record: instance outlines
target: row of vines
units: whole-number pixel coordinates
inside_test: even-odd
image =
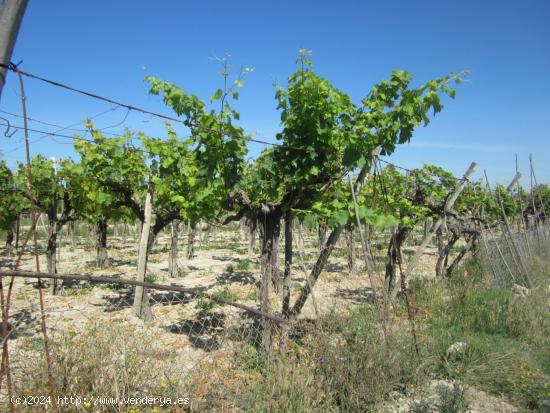
[[[391,156],[399,145],[410,142],[416,128],[430,123],[430,117],[443,110],[442,100],[456,97],[452,84],[460,84],[464,74],[453,73],[414,87],[410,73],[397,70],[376,85],[358,104],[314,71],[308,51],[302,50],[297,61],[298,68],[285,85],[276,85],[275,97],[282,127],[275,144],[268,147],[254,160],[246,161],[248,136],[239,125],[240,115],[230,104],[238,99],[245,78],[253,69],[244,69],[232,81],[228,60],[223,60],[223,86],[206,102],[171,83],[149,76],[150,93],[160,97],[186,126],[180,137],[173,124],[166,123],[166,137],[158,138],[131,131],[117,137],[108,137],[89,120],[87,136],[74,136],[75,159],[50,160],[40,155],[12,170],[0,160],[0,229],[6,233],[6,251],[11,253],[15,239],[18,245],[20,224],[34,206],[47,220],[47,273],[57,274],[56,252],[59,232],[78,221],[96,226],[97,265],[101,268],[108,266],[108,226],[119,222],[140,226],[141,244],[137,281],[143,281],[148,255],[160,233],[170,228],[172,236],[169,255],[170,276],[178,275],[178,237],[184,224],[188,232],[187,259],[192,259],[196,235],[201,225],[222,226],[238,220],[247,226],[252,240],[259,231],[261,274],[260,312],[291,320],[299,317],[340,237],[345,234],[351,252],[359,233],[366,263],[372,254],[372,240],[377,231],[389,234],[386,245],[385,291],[395,296],[404,285],[400,281],[403,245],[415,231],[431,232],[431,225],[444,217],[444,224],[435,229],[438,251],[436,275],[449,277],[469,250],[476,250],[484,231],[502,231],[503,220],[526,229],[544,221],[550,207],[550,188],[542,183],[527,190],[518,185],[489,187],[489,181],[468,182],[450,209],[446,201],[468,177],[461,179],[438,166],[430,165],[404,171],[393,165],[382,166],[380,156]],[[293,233],[297,225],[319,232],[319,252],[296,299],[292,303],[290,289],[294,252]],[[138,286],[134,297],[136,313],[143,318],[150,318],[146,289]],[[269,353],[273,345],[271,326],[267,317],[263,324],[262,348]],[[51,294],[62,293],[62,282],[51,282]],[[347,260],[352,270],[357,260],[351,253]],[[284,245],[283,267],[279,255],[279,243]],[[269,294],[276,294],[280,303],[274,305]],[[28,186],[29,164],[32,171],[32,184]]]

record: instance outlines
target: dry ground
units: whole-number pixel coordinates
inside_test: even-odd
[[[145,323],[135,316],[132,307],[133,289],[83,283],[65,286],[63,295],[54,296],[45,292],[46,319],[49,335],[57,337],[79,337],[91,324],[112,331],[115,337],[131,334],[155,339],[152,344],[166,356],[164,374],[180,381],[198,366],[204,367],[205,363],[219,363],[229,349],[243,341],[253,342],[259,332],[258,320],[243,311],[230,306],[218,306],[211,308],[211,303],[179,293],[150,291],[154,321]],[[182,270],[179,278],[168,277],[168,256],[169,234],[161,234],[150,257],[147,272],[148,280],[157,283],[201,288],[210,293],[216,293],[225,298],[258,308],[260,271],[257,253],[247,256],[248,242],[238,228],[215,231],[207,242],[197,242],[196,253],[192,260],[179,260]],[[301,318],[315,320],[317,311],[322,314],[333,311],[343,312],[372,299],[372,288],[367,274],[358,241],[356,255],[357,270],[351,275],[347,269],[345,243],[341,240],[304,308]],[[109,255],[112,266],[101,271],[95,267],[95,250],[89,237],[80,237],[75,244],[67,237],[61,236],[58,269],[60,273],[89,273],[128,278],[135,278],[137,241],[134,237],[109,237]],[[29,338],[40,337],[39,301],[36,280],[17,278],[15,282],[10,319],[13,329],[10,335],[11,362],[16,378],[19,367],[31,354],[25,344]],[[303,254],[304,263],[296,253],[292,274],[292,298],[296,299],[300,287],[305,283],[305,269],[310,269],[317,255],[316,236],[311,234],[306,236]],[[435,264],[434,250],[427,250],[418,267],[418,275],[433,276]],[[382,286],[385,246],[381,237],[380,247],[376,250],[377,272],[372,275],[377,288]],[[29,250],[23,257],[21,269],[34,270],[34,259]],[[272,293],[272,304],[275,309],[280,308],[280,298]],[[180,258],[185,255],[185,237],[182,236]],[[45,257],[41,253],[40,264],[42,269],[47,268]],[[414,251],[414,247],[408,247],[404,253],[409,258]],[[41,248],[46,244],[42,239]]]
[[[150,292],[155,320],[151,323],[143,324],[133,313],[131,306],[133,298],[131,288],[116,289],[105,285],[90,286],[86,283],[78,283],[65,287],[62,295],[44,294],[48,328],[54,330],[69,328],[79,329],[89,320],[105,320],[106,325],[112,320],[128,323],[136,327],[154,329],[157,337],[168,345],[181,348],[194,346],[188,335],[177,331],[177,323],[199,321],[196,315],[202,311],[196,300],[181,294],[166,292]],[[168,250],[169,236],[161,234],[148,261],[147,278],[156,283],[201,288],[210,293],[218,291],[224,297],[258,308],[260,271],[257,253],[251,256],[246,253],[248,242],[238,229],[233,231],[221,230],[212,235],[208,242],[198,242],[193,260],[180,259],[181,277],[173,278],[168,277]],[[357,270],[352,274],[347,270],[345,244],[341,240],[306,304],[301,317],[310,319],[316,317],[316,312],[343,311],[372,299],[372,290],[358,243],[356,254]],[[135,277],[137,241],[132,237],[111,237],[109,241],[110,268],[100,270],[95,267],[95,251],[89,239],[80,237],[74,249],[69,239],[61,237],[58,269],[59,273],[85,273],[108,275],[130,279]],[[12,322],[16,329],[13,335],[13,341],[33,331],[38,332],[38,296],[35,280],[17,278],[14,287],[14,296],[11,312]],[[292,274],[292,296],[296,298],[300,287],[305,283],[305,269],[310,269],[316,257],[315,237],[309,235],[305,239],[304,263],[296,253]],[[435,251],[428,249],[417,268],[416,275],[433,276],[435,264]],[[372,275],[378,290],[382,284],[385,247],[376,252],[377,271]],[[28,253],[23,256],[21,269],[35,270],[34,257]],[[222,311],[236,318],[245,316],[242,311],[226,306]],[[43,253],[40,258],[41,269],[48,267]],[[272,301],[274,308],[280,306],[278,297],[273,294]],[[414,247],[407,247],[404,256],[410,256],[414,251]],[[180,257],[185,255],[185,243],[182,239]]]

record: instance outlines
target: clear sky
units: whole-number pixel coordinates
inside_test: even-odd
[[[148,95],[144,75],[153,75],[173,82],[207,100],[221,84],[220,67],[212,58],[228,52],[237,71],[240,65],[255,67],[255,72],[247,78],[237,106],[244,129],[272,141],[280,126],[274,98],[273,80],[283,83],[294,70],[298,50],[303,47],[313,51],[314,70],[359,102],[374,83],[389,76],[392,69],[407,69],[418,83],[454,71],[471,70],[470,80],[458,87],[456,99],[448,102],[428,127],[419,129],[410,144],[399,147],[390,160],[407,168],[433,162],[460,175],[474,159],[479,163],[479,173],[486,169],[491,180],[509,181],[514,173],[515,153],[519,158],[520,169],[527,175],[528,155],[533,154],[538,180],[550,182],[550,2],[545,0],[453,1],[430,0],[370,1],[214,1],[188,2],[171,0],[157,1],[52,1],[30,0],[12,59],[15,63],[23,59],[21,69],[128,103],[171,115],[157,97]],[[163,133],[162,120],[122,109],[28,79],[26,83],[29,117],[64,126],[75,124],[86,118],[103,113],[94,120],[98,127],[114,126],[106,131],[118,133],[125,127],[157,135]],[[32,133],[32,152],[61,157],[72,154],[71,141],[61,138],[55,140]],[[22,132],[10,138],[0,137],[1,156],[11,165],[23,159]],[[17,78],[10,73],[0,103],[0,110],[20,114]],[[30,127],[56,132],[55,127],[30,122]],[[257,155],[262,146],[250,144],[251,156]],[[21,120],[0,112],[18,126]]]

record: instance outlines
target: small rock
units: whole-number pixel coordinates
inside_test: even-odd
[[[455,382],[444,380],[432,380],[430,383],[419,389],[415,395],[403,396],[396,392],[392,393],[390,399],[391,401],[385,404],[380,411],[387,413],[409,413],[412,411],[420,411],[433,413],[441,411],[442,400],[438,390],[442,385],[451,389],[455,386]],[[459,385],[464,391],[463,395],[468,405],[467,413],[517,413],[518,409],[514,406],[510,404],[506,398],[488,394],[482,391],[466,385]]]
[[[447,349],[446,354],[447,359],[451,360],[455,360],[456,359],[460,356],[464,354],[467,347],[467,343],[463,342],[456,342],[453,344]]]
[[[529,289],[526,287],[522,286],[518,284],[514,284],[512,288],[513,291],[517,296],[525,298],[529,293]]]
[[[480,390],[478,390],[472,387],[466,387],[466,399],[468,400],[469,408],[468,413],[485,413],[489,412],[494,413],[517,413],[518,409],[514,406],[510,404],[506,398],[488,394]]]

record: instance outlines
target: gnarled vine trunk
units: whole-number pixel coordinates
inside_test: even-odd
[[[387,291],[391,293],[392,292],[399,287],[398,275],[397,260],[401,257],[402,247],[405,241],[410,233],[410,229],[404,226],[399,225],[396,231],[392,235],[389,242],[387,253],[387,259],[385,279],[386,287]]]
[[[99,268],[106,268],[109,264],[108,252],[107,247],[107,241],[108,221],[106,217],[101,217],[96,224],[96,233],[97,237],[96,244],[96,263]]]
[[[53,274],[57,273],[57,221],[55,217],[50,216],[48,222],[48,237],[46,250],[47,266],[48,273],[52,273]],[[56,295],[60,293],[62,289],[62,281],[56,279],[51,281],[51,294]]]
[[[443,241],[443,237],[441,233],[438,233],[438,258],[436,264],[436,277],[442,277],[447,275],[447,266],[450,253],[455,245],[459,238],[459,237],[454,234],[451,234],[451,238],[447,241],[446,245]]]
[[[187,247],[187,259],[189,260],[193,259],[195,252],[196,229],[196,226],[193,226],[189,225],[188,236],[187,235],[188,240]]]
[[[278,245],[280,230],[281,211],[277,208],[267,213],[266,213],[259,219],[262,237],[261,268],[261,299],[260,308],[263,313],[269,314],[271,309],[269,294],[270,288],[273,282],[276,292],[278,287],[278,278],[277,259]],[[262,348],[264,352],[269,353],[272,347],[272,328],[271,321],[266,318],[262,318]]]
[[[6,241],[6,252],[8,256],[11,256],[13,252],[13,251],[14,232],[11,228],[7,230]]]
[[[180,225],[180,220],[174,220],[171,224],[171,237],[169,257],[169,273],[170,277],[174,277],[178,276],[179,272],[178,255],[178,240]]]
[[[260,260],[262,273],[266,270],[270,282],[273,286],[276,292],[280,292],[280,280],[278,274],[278,247],[280,235],[280,226],[281,214],[280,210],[277,209],[266,214],[259,220],[260,224],[262,243],[262,248]]]

